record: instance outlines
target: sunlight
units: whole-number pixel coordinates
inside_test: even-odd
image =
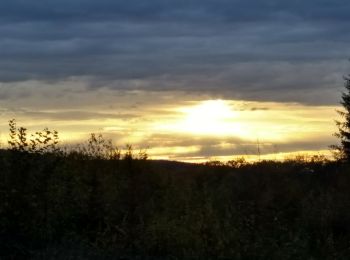
[[[176,126],[174,126],[174,130],[200,135],[239,135],[243,134],[243,132],[240,124],[234,120],[240,116],[238,112],[233,110],[229,103],[223,100],[207,100],[203,101],[196,105],[188,107],[179,108],[178,111],[184,114],[184,119],[180,120]]]
[[[254,101],[210,99],[198,100],[194,98],[189,100],[183,95],[180,100],[169,102],[155,102],[155,97],[147,104],[136,108],[122,107],[117,110],[113,107],[100,108],[97,114],[94,108],[85,112],[89,116],[81,120],[65,119],[68,114],[65,109],[57,110],[49,113],[45,110],[38,114],[24,113],[18,116],[18,126],[27,126],[30,132],[40,131],[45,127],[58,130],[61,144],[68,145],[84,141],[89,137],[89,133],[102,133],[107,139],[111,138],[117,146],[122,147],[127,143],[133,144],[134,147],[149,148],[149,153],[152,158],[172,159],[184,161],[202,161],[212,157],[224,160],[231,158],[233,154],[239,156],[256,156],[256,143],[258,139],[261,146],[261,159],[265,155],[273,159],[279,159],[282,154],[307,150],[316,152],[327,149],[329,145],[338,141],[330,134],[338,130],[332,120],[338,118],[336,111],[340,107],[332,106],[307,106],[295,103],[259,102]],[[8,122],[4,119],[0,124],[0,149],[7,147],[8,133]],[[4,113],[4,118],[11,118],[11,114]]]

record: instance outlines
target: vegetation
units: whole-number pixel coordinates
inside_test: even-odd
[[[346,90],[347,91],[342,94],[342,99],[341,103],[344,109],[343,111],[338,111],[338,112],[344,119],[344,121],[336,121],[339,131],[339,132],[335,134],[340,140],[341,144],[338,146],[334,146],[340,156],[340,158],[348,162],[350,162],[350,79],[349,77],[345,77],[345,86]]]
[[[178,259],[208,259],[212,258],[233,259],[347,259],[350,252],[350,219],[349,166],[336,162],[330,162],[321,157],[305,160],[301,158],[284,162],[269,162],[265,160],[251,165],[240,158],[224,164],[216,161],[201,165],[162,161],[148,161],[146,152],[135,154],[130,145],[123,154],[102,136],[92,134],[88,142],[70,151],[59,150],[57,132],[46,129],[29,137],[25,128],[17,127],[15,120],[10,120],[10,149],[0,151],[0,258],[63,259],[71,258],[94,259],[98,258],[129,259],[141,258]]]
[[[284,162],[262,161],[258,163],[250,164],[241,159],[224,164],[216,162],[200,165],[175,162],[147,160],[147,153],[135,154],[131,146],[123,153],[100,135],[91,135],[88,142],[71,151],[59,150],[57,132],[46,129],[28,138],[26,129],[16,127],[15,121],[10,121],[10,149],[0,151],[0,258],[21,259],[148,259],[211,259],[215,258],[228,259],[347,259],[350,254],[350,185],[349,165],[320,158],[306,161],[301,158]]]

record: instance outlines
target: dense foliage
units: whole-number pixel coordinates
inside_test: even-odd
[[[44,152],[17,148],[0,151],[0,258],[63,259],[99,259],[103,258],[122,259],[148,258],[171,259],[210,259],[214,258],[231,259],[347,259],[350,254],[350,169],[348,165],[320,160],[304,161],[300,159],[283,162],[261,162],[254,164],[233,161],[226,165],[215,163],[197,165],[172,162],[147,160],[144,153],[135,155],[131,147],[123,154],[115,150],[100,137],[93,135],[87,144],[74,152],[62,152],[55,149]]]

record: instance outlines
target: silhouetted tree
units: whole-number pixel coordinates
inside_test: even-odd
[[[347,161],[348,162],[350,162],[350,75],[349,75],[345,77],[344,78],[346,91],[342,93],[342,99],[340,103],[342,104],[344,110],[337,112],[345,119],[342,121],[336,121],[337,126],[339,131],[335,135],[339,138],[341,143],[340,145],[335,147],[336,148],[340,151],[341,157],[343,159]]]
[[[60,150],[58,146],[59,141],[58,132],[55,130],[52,131],[47,128],[41,131],[36,132],[35,134],[31,134],[30,138],[28,138],[27,129],[23,127],[17,127],[16,120],[12,118],[9,122],[9,138],[8,143],[11,149],[22,152],[41,153],[39,154],[50,153],[58,153]]]

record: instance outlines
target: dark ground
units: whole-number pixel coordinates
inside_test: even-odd
[[[298,160],[283,162],[262,162],[254,164],[210,165],[198,165],[164,161],[153,161],[138,159],[132,156],[107,160],[94,158],[77,153],[65,154],[46,153],[42,154],[2,150],[0,156],[0,259],[148,259],[226,259],[350,259],[350,166],[334,162],[319,161],[309,162]]]

